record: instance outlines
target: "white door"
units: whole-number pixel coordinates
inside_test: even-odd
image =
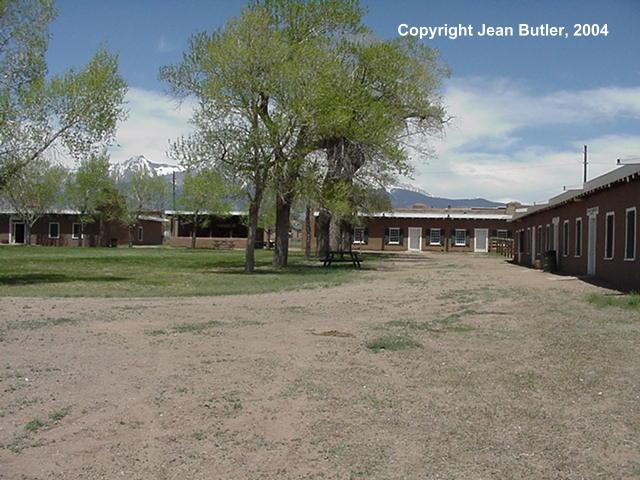
[[[592,215],[588,217],[588,232],[587,263],[587,275],[595,275],[596,271],[596,237],[597,239],[596,230],[596,215]]]
[[[413,251],[421,251],[422,233],[422,228],[410,227],[408,229],[409,239],[408,246],[408,250]]]
[[[474,252],[488,252],[488,229],[474,229]]]

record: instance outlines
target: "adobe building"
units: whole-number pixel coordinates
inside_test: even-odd
[[[546,203],[518,209],[509,223],[516,233],[514,262],[523,265],[536,265],[542,258],[545,252],[554,252],[558,272],[579,276],[590,277],[616,288],[628,291],[640,291],[640,263],[637,253],[638,226],[637,211],[640,206],[640,164],[625,165],[585,183],[582,188],[569,190],[552,198]]]
[[[496,243],[494,239],[509,239],[513,236],[512,231],[513,227],[508,221],[519,204],[510,204],[505,207],[491,208],[453,208],[437,209],[415,204],[411,209],[395,209],[391,212],[377,213],[360,216],[359,226],[353,228],[353,250],[425,252],[430,251],[467,252],[486,252],[493,251]],[[316,238],[316,224],[312,229],[312,243]]]
[[[38,219],[30,230],[31,245],[58,246],[78,246],[80,242],[80,229],[79,214],[72,210],[57,210],[49,213]],[[114,222],[110,222],[102,226],[102,233],[98,222],[93,222],[84,225],[83,246],[107,246],[128,245],[130,240],[128,227]],[[146,215],[141,217],[139,221],[134,227],[132,241],[133,245],[162,245],[165,239],[165,219],[156,215]],[[18,245],[27,243],[25,222],[14,212],[10,210],[2,210],[0,214],[0,244],[11,244]]]

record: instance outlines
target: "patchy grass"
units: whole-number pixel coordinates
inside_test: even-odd
[[[69,318],[46,318],[42,319],[16,320],[7,322],[6,325],[8,329],[28,330],[34,330],[48,327],[69,325],[77,323],[77,320]]]
[[[451,332],[460,332],[473,331],[475,327],[460,322],[464,316],[477,313],[470,309],[465,309],[445,316],[436,318],[428,321],[406,320],[394,320],[383,323],[383,327],[400,328],[407,330],[429,331],[434,333]]]
[[[55,423],[60,421],[64,418],[70,413],[71,409],[70,407],[65,407],[63,409],[51,412],[49,415],[49,421]]]
[[[30,246],[0,248],[0,296],[67,297],[171,297],[249,294],[306,288],[335,286],[360,275],[357,270],[341,266],[324,269],[319,261],[305,262],[301,252],[289,252],[290,266],[278,270],[272,266],[272,251],[256,250],[256,271],[252,276],[243,273],[244,251],[237,251],[173,249],[168,247],[150,248],[62,248]],[[373,260],[365,259],[365,269],[380,259]],[[38,323],[32,328],[40,328]]]
[[[202,333],[212,328],[222,326],[225,324],[222,321],[212,320],[211,321],[203,322],[185,323],[177,325],[172,328],[175,333],[193,333],[195,334]]]
[[[592,293],[587,296],[587,301],[590,303],[599,307],[616,307],[640,311],[640,293],[634,293],[623,295],[604,294],[598,293]]]
[[[30,432],[36,432],[41,428],[45,426],[44,422],[37,418],[30,420],[25,426],[25,429]]]
[[[398,335],[387,335],[368,340],[365,344],[367,348],[375,352],[378,352],[383,350],[392,351],[397,351],[418,348],[422,348],[423,346],[420,342],[410,337]]]

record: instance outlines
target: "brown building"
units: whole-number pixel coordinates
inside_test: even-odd
[[[637,213],[640,206],[640,164],[623,166],[588,182],[581,188],[567,191],[550,199],[547,203],[517,210],[510,223],[516,233],[515,262],[524,265],[539,265],[545,252],[553,252],[559,272],[573,275],[590,277],[622,290],[640,291],[640,263],[637,253],[638,224]]]
[[[410,209],[396,209],[391,212],[373,214],[362,217],[361,226],[355,227],[353,233],[353,249],[380,251],[416,251],[488,252],[493,249],[493,239],[512,239],[512,225],[508,223],[516,206],[510,205],[502,208],[455,208],[437,209],[416,206]],[[315,242],[315,225],[311,232]]]
[[[248,230],[246,223],[246,214],[242,212],[230,212],[226,215],[202,214],[199,223],[196,227],[196,248],[233,249],[245,249]],[[190,247],[192,243],[192,236],[194,228],[193,218],[190,212],[167,210],[165,215],[170,225],[170,232],[169,245],[179,247]],[[260,248],[264,247],[264,229],[258,229],[256,246]]]
[[[70,210],[60,210],[48,214],[37,220],[30,232],[31,244],[35,245],[56,246],[77,246],[80,241],[80,231],[79,214]],[[110,223],[102,226],[103,230],[100,235],[100,225],[95,222],[85,225],[83,237],[85,246],[129,245],[130,233],[128,227],[115,223]],[[166,220],[159,216],[147,215],[142,217],[131,233],[133,245],[161,245],[164,241]],[[0,244],[27,244],[25,222],[17,215],[10,211],[0,212]]]

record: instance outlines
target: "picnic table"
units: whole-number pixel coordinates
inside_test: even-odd
[[[355,268],[361,268],[361,258],[359,252],[347,251],[340,250],[338,251],[329,251],[327,255],[323,260],[323,267],[329,267],[332,263],[351,262]]]

